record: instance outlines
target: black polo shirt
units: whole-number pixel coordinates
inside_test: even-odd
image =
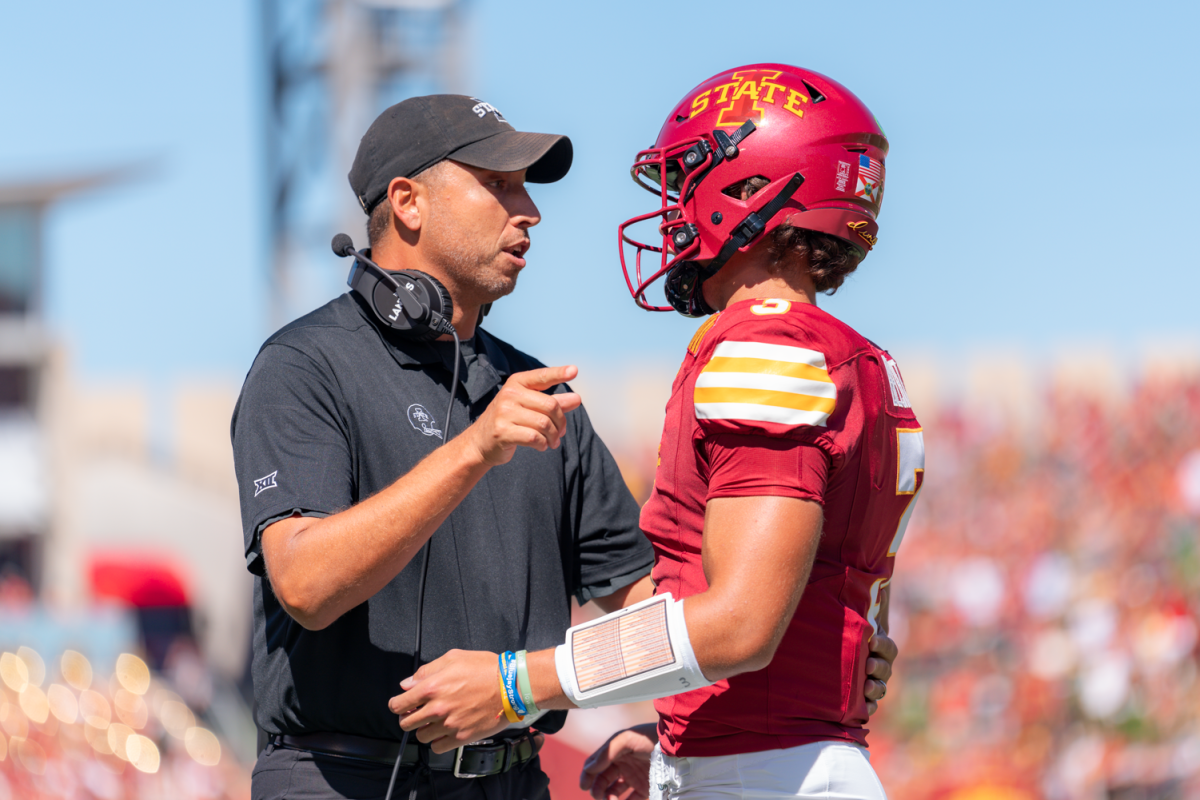
[[[415,343],[379,326],[357,296],[348,293],[283,328],[263,345],[247,377],[231,423],[248,567],[255,577],[252,669],[259,726],[269,733],[344,732],[368,737],[400,739],[398,721],[385,704],[411,672],[420,562],[417,557],[379,593],[322,631],[306,631],[281,608],[265,575],[259,535],[268,524],[296,513],[320,517],[336,513],[389,486],[449,436],[458,435],[482,413],[508,375],[544,365],[481,330],[463,348],[461,382],[449,431],[444,421],[452,370],[452,343]],[[567,414],[568,428],[559,448],[542,452],[519,446],[510,463],[492,468],[431,537],[420,656],[427,662],[454,648],[478,650],[541,649],[560,644],[570,622],[569,599],[603,596],[650,573],[653,551],[638,527],[638,508],[582,407]],[[538,728],[557,729],[562,717],[542,720]]]

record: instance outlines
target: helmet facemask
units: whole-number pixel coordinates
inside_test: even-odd
[[[690,196],[696,182],[712,164],[714,160],[712,146],[703,138],[692,138],[674,144],[668,148],[652,148],[639,152],[631,169],[631,176],[638,185],[659,197],[661,208],[630,219],[620,225],[618,230],[622,267],[628,287],[636,303],[643,309],[654,311],[680,310],[673,305],[655,306],[645,298],[645,292],[651,285],[683,263],[700,257],[701,243],[693,223],[684,208],[684,199]],[[634,239],[626,229],[656,218],[660,220],[656,230],[662,243],[658,246]],[[643,276],[642,257],[645,252],[660,254],[653,273]],[[635,247],[633,278],[626,260],[626,243]]]
[[[763,192],[751,200],[728,202],[731,224],[718,250],[709,243],[716,236],[702,236],[700,232],[725,222],[723,211],[713,211],[708,220],[693,218],[698,211],[692,197],[700,182],[722,164],[737,158],[740,152],[739,144],[757,129],[754,122],[747,121],[731,135],[717,129],[711,134],[684,140],[665,148],[652,148],[640,152],[631,170],[634,182],[660,197],[661,209],[631,219],[618,227],[622,265],[629,288],[639,306],[652,311],[675,311],[692,318],[716,313],[703,298],[701,284],[719,270],[736,251],[745,249],[762,233],[768,221],[788,202],[805,179],[797,172],[774,192]],[[650,245],[632,238],[625,231],[627,227],[657,217],[661,219],[658,230],[662,238],[661,246]],[[665,275],[668,306],[653,306],[644,298],[646,288]],[[647,278],[642,275],[641,259],[643,251],[660,253],[658,269]],[[636,287],[630,277],[626,260],[625,243],[636,247],[635,265]]]

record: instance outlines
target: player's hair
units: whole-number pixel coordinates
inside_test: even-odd
[[[837,237],[793,226],[786,222],[773,229],[766,243],[772,259],[770,270],[774,273],[780,271],[794,258],[808,258],[810,275],[817,291],[832,295],[840,288],[846,277],[854,271],[863,257],[863,252],[857,247]],[[726,189],[727,193],[745,200],[770,183],[768,179],[756,175]]]
[[[372,210],[367,222],[367,235],[370,246],[375,247],[383,238],[392,222],[392,215],[390,203],[386,195]],[[417,174],[412,180],[423,184],[434,191],[443,181],[442,170],[447,162],[441,161]]]

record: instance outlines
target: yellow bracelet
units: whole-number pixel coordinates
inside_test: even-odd
[[[506,688],[503,673],[499,672],[499,679],[501,690],[500,694],[503,708],[503,712],[506,718],[510,722],[517,722],[522,721],[523,717],[518,716],[508,701]]]

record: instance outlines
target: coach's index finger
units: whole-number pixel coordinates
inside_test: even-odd
[[[578,375],[578,368],[572,365],[553,367],[545,367],[517,373],[511,376],[510,380],[526,388],[538,391],[544,390],[573,379]]]

